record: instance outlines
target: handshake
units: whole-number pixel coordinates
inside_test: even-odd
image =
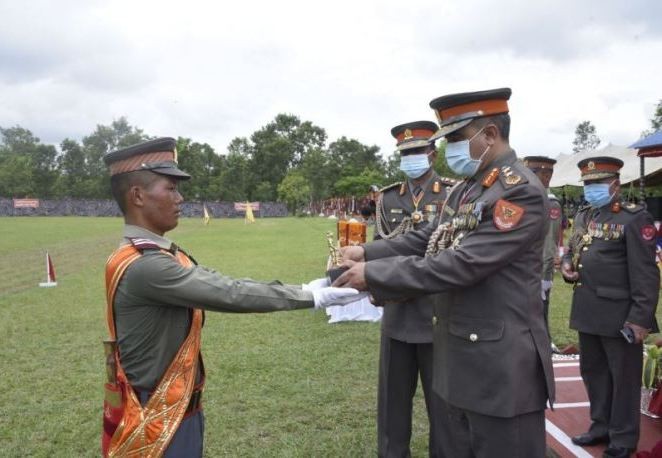
[[[360,291],[354,287],[351,281],[341,281],[349,275],[346,271],[334,284],[342,285],[342,287],[337,287],[331,286],[331,282],[329,278],[319,278],[301,286],[304,291],[310,291],[313,295],[315,309],[324,308],[331,306],[339,306],[346,305],[364,298],[368,296],[368,291]],[[358,261],[363,261],[363,248],[354,246],[356,247],[346,247],[342,249],[343,261],[342,266],[349,270]]]

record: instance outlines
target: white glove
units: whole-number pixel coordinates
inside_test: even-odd
[[[367,292],[358,293],[360,292],[358,290],[351,288],[325,287],[311,291],[314,299],[315,309],[324,308],[331,306],[344,305],[358,300],[367,296]]]
[[[307,291],[313,291],[330,286],[330,283],[327,277],[324,278],[316,279],[306,284],[302,284],[302,290]]]

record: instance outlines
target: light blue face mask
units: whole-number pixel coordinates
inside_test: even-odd
[[[584,195],[585,199],[592,207],[599,208],[609,204],[613,198],[614,194],[610,194],[609,189],[610,185],[607,183],[595,183],[584,185]]]
[[[448,143],[445,150],[445,155],[446,161],[451,170],[458,175],[465,177],[472,177],[478,170],[484,156],[491,146],[488,146],[478,159],[473,159],[470,154],[470,142],[484,129],[482,128],[473,136],[467,140]]]
[[[409,178],[416,179],[423,175],[430,167],[428,156],[428,154],[425,153],[421,154],[402,155],[400,161],[400,170],[404,172]]]

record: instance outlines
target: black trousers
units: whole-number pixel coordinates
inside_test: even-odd
[[[447,446],[447,455],[457,458],[544,458],[546,453],[545,417],[544,410],[537,411],[507,418],[489,416],[458,408],[447,403],[449,415],[449,428],[451,435],[451,439]]]
[[[382,333],[380,352],[377,428],[378,444],[378,453],[380,457],[398,458],[410,456],[410,442],[412,426],[412,412],[413,398],[417,388],[419,373],[421,379],[429,421],[429,453],[431,457],[447,457],[442,450],[445,440],[445,420],[447,416],[444,400],[433,395],[432,383],[433,369],[433,351],[432,343],[409,343],[390,338]]]
[[[626,448],[636,448],[639,439],[642,362],[643,349],[641,344],[629,344],[621,337],[607,337],[579,332],[580,354],[580,371],[589,396],[590,406],[591,426],[589,431],[594,435],[609,435],[611,445]]]

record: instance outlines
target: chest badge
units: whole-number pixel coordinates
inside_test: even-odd
[[[496,202],[493,217],[493,221],[496,228],[502,231],[509,231],[516,228],[525,212],[524,208],[505,200],[501,199]]]

